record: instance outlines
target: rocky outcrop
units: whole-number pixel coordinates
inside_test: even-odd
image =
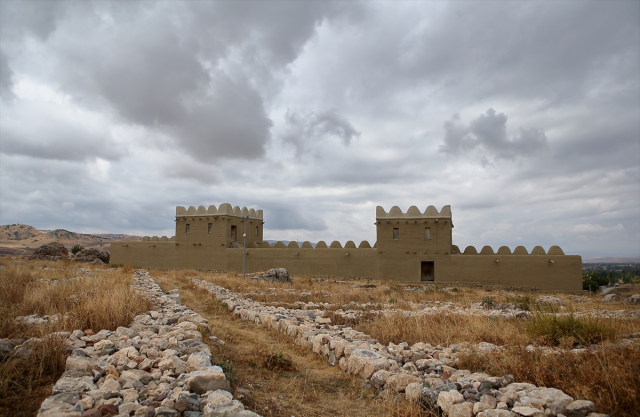
[[[65,372],[53,388],[52,395],[43,402],[38,413],[38,417],[84,417],[114,415],[121,416],[193,416],[210,417],[222,415],[259,416],[245,408],[229,391],[229,383],[221,367],[212,365],[210,348],[202,340],[203,336],[210,332],[206,319],[187,307],[178,304],[174,293],[164,294],[146,271],[135,271],[133,288],[150,297],[155,306],[153,310],[135,317],[132,324],[115,330],[59,332],[57,337],[64,337],[68,348],[73,353],[67,359]]]
[[[255,275],[249,279],[255,280],[259,280],[269,282],[288,283],[292,283],[288,271],[284,268],[280,268],[276,269],[270,269],[269,271],[256,273]]]
[[[558,415],[602,416],[595,413],[595,408],[590,401],[576,400],[558,389],[539,387],[526,383],[516,383],[512,375],[497,377],[454,368],[456,354],[463,349],[464,345],[435,346],[425,343],[417,343],[411,346],[407,343],[383,345],[368,335],[343,325],[331,325],[331,319],[323,317],[326,312],[320,309],[307,310],[278,307],[252,301],[212,283],[192,278],[193,282],[226,304],[232,314],[245,320],[270,327],[289,336],[295,344],[308,348],[325,359],[329,365],[340,367],[343,371],[363,379],[372,387],[380,391],[379,396],[383,398],[394,398],[403,392],[406,399],[420,402],[426,407],[449,416],[503,417]],[[498,348],[492,345],[476,347],[489,349]]]
[[[75,254],[70,258],[78,262],[83,262],[95,264],[108,264],[110,259],[110,255],[109,251],[101,249],[91,248],[85,248]]]
[[[64,245],[58,242],[51,242],[53,243],[48,243],[41,246],[28,258],[34,260],[60,260],[67,259],[69,255],[68,251]]]
[[[624,304],[631,305],[639,305],[640,303],[640,294],[634,294],[623,301]]]
[[[602,301],[603,303],[607,303],[620,301],[620,299],[621,299],[619,295],[615,293],[611,293],[613,294],[609,294],[605,295]]]

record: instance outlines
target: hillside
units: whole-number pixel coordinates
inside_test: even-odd
[[[113,241],[121,241],[140,240],[142,237],[123,234],[86,234],[71,232],[63,229],[49,230],[40,230],[28,225],[22,224],[0,225],[0,255],[9,255],[16,256],[32,254],[40,245],[52,242],[57,241],[63,244],[69,249],[77,243],[85,247],[108,247],[109,243]]]

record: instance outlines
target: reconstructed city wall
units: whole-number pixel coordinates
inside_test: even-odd
[[[350,240],[343,246],[338,242],[318,242],[315,248],[307,241],[301,244],[277,242],[273,247],[263,240],[263,211],[222,205],[218,207],[178,207],[176,211],[176,237],[146,238],[139,242],[114,242],[111,246],[112,263],[148,268],[175,269],[196,269],[214,271],[242,272],[244,249],[232,247],[232,240],[240,242],[246,226],[247,243],[246,254],[246,273],[263,271],[276,267],[284,267],[293,275],[356,277],[411,282],[431,279],[433,283],[461,282],[518,287],[529,287],[550,290],[580,290],[582,285],[581,256],[566,256],[559,247],[553,246],[547,251],[537,245],[530,253],[522,245],[512,249],[504,246],[495,251],[487,245],[479,251],[471,246],[462,251],[452,243],[452,223],[450,206],[445,206],[439,211],[431,205],[422,213],[414,205],[405,212],[394,206],[388,213],[379,206],[376,211],[377,242],[373,246],[365,241],[357,245]],[[432,269],[431,276],[425,275],[424,267]]]

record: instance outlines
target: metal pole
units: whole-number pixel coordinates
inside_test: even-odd
[[[243,281],[245,281],[246,275],[246,220],[248,219],[248,215],[247,217],[242,217],[242,220],[244,224],[243,239]]]

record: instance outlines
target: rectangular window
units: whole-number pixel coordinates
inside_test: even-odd
[[[186,224],[186,226],[185,230],[187,234],[190,233],[190,224]]]
[[[208,223],[208,232],[210,235],[213,231],[213,223]]]
[[[237,227],[234,225],[232,225],[231,228],[231,239],[232,241],[236,241],[237,239],[236,240],[237,231]]]
[[[395,240],[399,240],[399,228],[393,228],[393,239]]]
[[[259,228],[257,225],[255,228],[255,235],[258,236],[259,236]]]
[[[427,227],[426,229],[425,227],[424,240],[430,240],[431,238],[431,231],[430,227]]]

